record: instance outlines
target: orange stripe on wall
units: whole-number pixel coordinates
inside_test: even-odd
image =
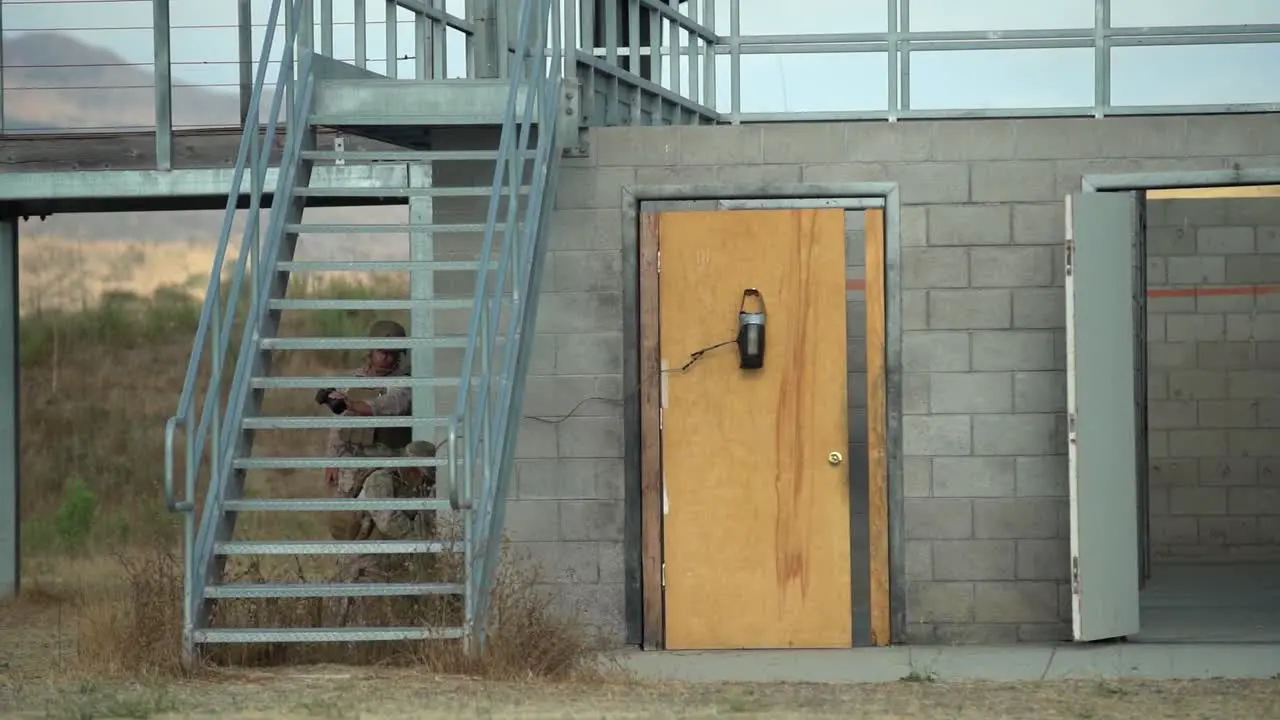
[[[1280,285],[1245,285],[1241,286],[1210,286],[1148,289],[1148,297],[1168,298],[1177,297],[1264,295],[1280,293]],[[865,279],[848,279],[846,283],[846,291],[865,291]]]
[[[1180,288],[1170,288],[1148,289],[1147,297],[1184,297],[1260,295],[1280,293],[1280,285],[1243,285],[1241,286],[1207,286]]]

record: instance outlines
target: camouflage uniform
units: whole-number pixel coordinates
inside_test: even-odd
[[[429,497],[434,494],[435,467],[425,468],[338,468],[337,484],[328,486],[329,496],[338,498],[385,499],[400,497]],[[429,442],[411,443],[412,427],[386,428],[334,428],[329,432],[328,455],[332,457],[400,457],[406,454],[431,457],[435,455],[435,446]],[[400,510],[334,512],[330,516],[330,533],[335,540],[407,539],[414,534],[416,512]],[[342,389],[349,399],[368,402],[375,417],[412,415],[412,388],[402,387],[361,389]],[[345,580],[355,580],[373,571],[393,572],[402,563],[395,556],[367,555],[353,558],[340,572]],[[403,358],[389,371],[380,373],[369,363],[352,374],[358,377],[404,377],[409,375],[409,363]],[[370,337],[405,337],[404,327],[389,321],[378,321],[370,330]],[[427,532],[432,530],[433,518],[426,517]]]

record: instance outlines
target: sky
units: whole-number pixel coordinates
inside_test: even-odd
[[[910,63],[910,106],[921,109],[1034,108],[1092,106],[1095,59],[1091,48],[912,52]],[[1114,48],[1112,52],[1112,105],[1280,103],[1280,43],[1260,44]],[[887,106],[887,57],[882,53],[745,54],[741,59],[743,112],[882,110]],[[24,31],[57,29],[120,54],[129,62],[150,67],[152,56],[151,0],[1,0],[5,36]],[[171,39],[176,83],[235,91],[237,46],[236,0],[171,0]],[[917,31],[1026,30],[1093,27],[1094,0],[911,0],[910,27]],[[875,33],[887,30],[886,0],[785,0],[787,12],[778,12],[779,0],[740,0],[741,34]],[[1280,23],[1280,0],[1112,0],[1112,24],[1116,27]],[[367,45],[373,71],[385,72],[385,2],[368,0]],[[348,61],[354,57],[353,0],[333,0],[335,55]],[[702,99],[720,111],[730,110],[728,55],[717,58],[715,97]],[[465,76],[463,36],[454,30],[447,40],[449,76]],[[399,10],[398,49],[401,55],[414,52],[413,29],[409,11]],[[262,43],[269,0],[254,0],[256,56]],[[730,0],[698,0],[715,3],[715,31],[728,35]],[[466,0],[446,0],[450,12],[461,15]],[[413,59],[399,62],[401,77],[413,75]]]

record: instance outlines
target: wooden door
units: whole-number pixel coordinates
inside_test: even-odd
[[[842,209],[669,212],[658,216],[660,359],[662,369],[661,424],[665,646],[669,649],[849,647],[852,643],[848,449],[845,217]],[[765,360],[761,370],[740,370],[736,338],[739,307],[746,288],[759,289],[766,311]],[[721,343],[687,368],[680,370],[698,352]]]

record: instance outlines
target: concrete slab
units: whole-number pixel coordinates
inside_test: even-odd
[[[613,655],[623,667],[643,679],[702,683],[745,682],[873,683],[921,677],[945,681],[985,681],[1008,682],[1059,679],[1104,679],[1127,678],[1168,679],[1219,678],[1268,678],[1280,675],[1280,645],[1246,644],[1115,644],[1099,645],[1037,645],[861,648],[846,650],[778,650],[695,652],[662,652],[624,651]]]

